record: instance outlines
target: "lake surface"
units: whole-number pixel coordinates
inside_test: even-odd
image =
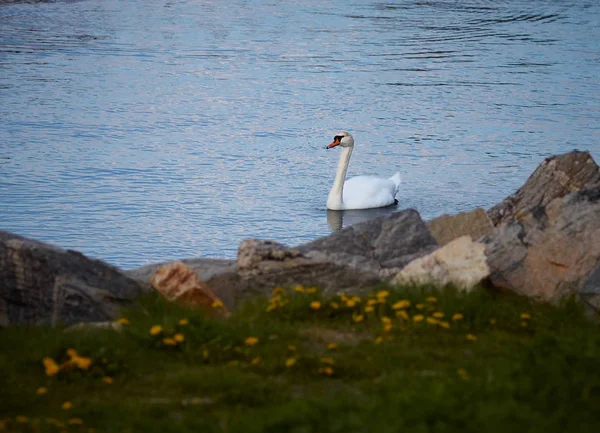
[[[600,2],[595,0],[333,1],[219,1],[98,0],[41,2],[0,0],[0,228],[87,254],[124,268],[184,257],[234,257],[240,241],[253,236],[294,245],[328,234],[331,230],[389,210],[345,215],[326,213],[325,202],[335,174],[340,149],[324,150],[338,128],[350,130],[356,142],[348,175],[373,174],[388,177],[400,170],[403,180],[397,210],[412,207],[425,218],[494,205],[521,185],[545,156],[585,148],[600,161]]]

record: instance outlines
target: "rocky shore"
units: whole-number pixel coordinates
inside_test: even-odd
[[[266,240],[247,239],[239,246],[237,260],[193,259],[151,265],[124,272],[98,260],[92,260],[77,252],[58,248],[0,230],[0,325],[18,324],[51,325],[106,321],[116,318],[121,306],[133,304],[141,293],[157,290],[170,299],[196,306],[209,305],[219,300],[230,310],[252,296],[270,293],[274,286],[318,286],[326,293],[359,293],[377,284],[432,284],[440,286],[450,284],[469,290],[480,284],[493,290],[516,292],[536,300],[555,302],[566,296],[575,296],[581,299],[592,314],[600,312],[600,169],[588,152],[573,151],[543,161],[520,189],[489,210],[479,209],[456,215],[443,215],[431,221],[423,221],[417,211],[408,209],[348,227],[306,244],[290,247]]]

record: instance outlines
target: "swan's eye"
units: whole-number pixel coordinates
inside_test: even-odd
[[[343,138],[343,136],[339,135],[338,135],[334,137],[334,141],[337,142],[341,142],[341,141]]]

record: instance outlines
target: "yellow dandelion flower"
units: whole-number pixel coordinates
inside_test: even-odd
[[[318,301],[314,301],[310,303],[310,308],[314,310],[317,310],[321,308],[321,303]]]
[[[389,291],[385,290],[381,290],[376,293],[376,296],[379,302],[385,302],[386,299],[389,295]]]
[[[317,288],[315,287],[308,287],[310,288],[306,288],[306,293],[309,294],[313,294],[317,292]]]
[[[496,319],[494,318],[493,318],[489,319],[490,326],[491,325],[493,326],[496,325]]]
[[[123,317],[122,317],[117,320],[117,322],[121,325],[128,325],[130,323],[128,319]]]
[[[348,298],[349,299],[347,295],[343,294],[344,295],[340,295],[340,298],[342,302],[347,302]]]
[[[175,339],[168,337],[164,338],[163,339],[163,343],[168,346],[174,346],[178,343],[175,340]]]
[[[367,301],[367,305],[369,306],[373,306],[379,303],[378,302],[376,299],[370,299]]]
[[[452,321],[458,321],[463,319],[464,318],[463,314],[459,313],[456,313],[452,315]]]
[[[274,304],[269,304],[266,309],[266,312],[269,312],[274,310],[278,308],[278,306]]]
[[[70,410],[73,406],[73,404],[69,401],[65,401],[61,406],[63,410]]]
[[[332,357],[324,357],[320,359],[321,363],[326,364],[332,365],[336,362],[335,361]]]
[[[179,320],[178,324],[181,326],[185,326],[189,324],[189,320],[186,318]]]
[[[215,300],[212,304],[211,306],[214,310],[215,309],[223,308],[224,306],[223,302],[219,300]]]
[[[209,350],[205,348],[204,348],[202,352],[202,355],[204,359],[208,359],[209,355]]]
[[[45,374],[48,376],[53,376],[57,374],[59,372],[60,368],[56,362],[51,358],[47,357],[43,359],[43,363],[45,368]]]
[[[285,289],[279,286],[275,286],[277,287],[273,288],[272,293],[274,295],[280,294],[284,294],[285,293]]]
[[[419,310],[421,310],[425,308],[425,304],[421,303],[420,304],[416,304],[415,307],[416,308]]]
[[[294,345],[288,345],[288,349],[289,351],[293,351],[293,352],[297,350],[296,346]]]
[[[432,296],[426,298],[426,302],[433,303],[437,302],[437,298]]]
[[[476,336],[472,334],[467,334],[466,336],[467,340],[471,341],[475,341],[477,340],[477,336]]]
[[[257,344],[259,341],[260,340],[256,337],[250,336],[245,339],[245,345],[249,346],[253,346]]]
[[[29,421],[28,417],[21,415],[19,415],[15,417],[15,421],[18,423],[25,424],[29,422]]]
[[[330,305],[333,309],[337,309],[339,308],[339,304],[335,302],[331,302]]]
[[[419,314],[420,315],[417,315],[413,316],[412,320],[414,321],[412,322],[420,322],[424,320],[424,316]]]
[[[354,308],[357,304],[357,302],[353,299],[348,299],[346,302],[346,306],[350,308]]]
[[[36,388],[36,394],[39,395],[43,395],[47,393],[48,392],[48,388],[44,386],[43,386]]]
[[[405,309],[409,307],[410,305],[410,301],[406,300],[402,300],[398,301],[392,305],[392,309],[396,310]]]
[[[185,339],[184,335],[180,333],[176,333],[173,338],[178,343],[182,343]]]
[[[329,344],[328,342],[327,348],[330,350],[334,350],[338,348],[338,344],[334,342],[330,342]]]
[[[298,293],[304,293],[305,291],[303,286],[301,285],[297,285],[294,287],[294,291]]]
[[[442,312],[434,312],[432,315],[433,317],[437,319],[441,319],[444,318],[444,313]]]
[[[439,320],[438,325],[443,328],[448,329],[450,328],[450,323],[446,321],[440,321]]]
[[[364,315],[360,314],[353,313],[352,317],[354,322],[359,323],[363,321],[364,319]]]
[[[252,366],[253,365],[257,365],[261,362],[262,358],[259,356],[254,357],[251,361]]]
[[[362,302],[362,298],[359,296],[353,296],[352,299],[354,301],[357,303],[361,303]]]
[[[432,317],[427,317],[426,320],[427,323],[433,325],[437,325],[438,321],[438,320]]]
[[[366,313],[370,313],[374,311],[374,307],[369,305],[367,306],[366,306],[364,310]]]
[[[67,422],[67,424],[72,425],[83,425],[83,420],[80,418],[70,418]]]
[[[318,373],[321,374],[323,374],[329,376],[333,375],[334,371],[330,366],[326,366],[318,369]]]
[[[78,355],[77,351],[74,349],[70,348],[66,350],[66,354],[71,358],[77,357]]]
[[[409,320],[409,316],[407,312],[403,310],[399,310],[401,311],[396,311],[396,317],[399,317],[406,321]]]
[[[72,360],[75,365],[79,368],[83,370],[87,370],[91,364],[92,363],[92,359],[88,357],[80,357],[78,356],[72,359]]]
[[[530,314],[526,313],[522,313],[520,316],[521,319],[523,320],[527,320],[531,319],[531,318]]]
[[[102,381],[106,384],[112,384],[114,380],[112,377],[108,376],[104,376],[102,379]]]
[[[288,358],[285,362],[285,366],[288,368],[292,367],[296,362],[296,358],[291,357],[293,358]]]
[[[162,326],[158,325],[155,325],[150,328],[149,333],[151,336],[155,336],[161,333],[162,331]]]
[[[383,338],[382,336],[378,336],[374,341],[374,343],[378,345],[379,344],[383,342]]]
[[[383,324],[389,324],[393,321],[388,317],[386,316],[382,316],[384,317],[380,317],[382,318],[380,319]]]
[[[390,324],[385,324],[383,328],[383,332],[386,333],[392,332],[393,326],[390,322]]]

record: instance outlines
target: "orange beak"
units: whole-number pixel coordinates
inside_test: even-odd
[[[340,145],[340,140],[338,139],[336,139],[325,148],[328,149],[329,149],[334,147]]]

